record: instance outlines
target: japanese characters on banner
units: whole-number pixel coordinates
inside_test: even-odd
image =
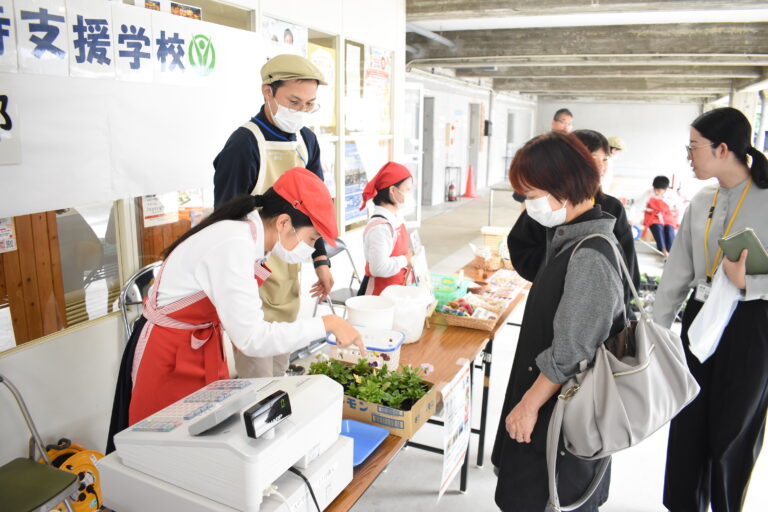
[[[146,9],[106,2],[102,0],[15,0],[15,10],[13,0],[0,0],[0,71],[80,77],[103,78],[116,78],[120,80],[181,84],[200,83],[202,78],[209,82],[216,76],[216,50],[210,34],[206,32],[210,25],[203,25],[187,17],[175,16]]]
[[[471,363],[467,360],[462,368],[450,382],[443,387],[441,391],[443,403],[444,435],[444,452],[442,477],[439,491],[438,502],[451,482],[459,472],[465,459],[470,439],[471,427],[470,423],[471,413]]]
[[[16,24],[14,21],[14,12],[12,0],[0,0],[0,72],[12,72],[17,70],[18,63],[17,58],[16,35]]]
[[[140,1],[137,6],[102,0],[0,0],[0,176],[0,218],[90,203],[95,196],[107,200],[134,196],[139,197],[165,190],[210,187],[213,170],[211,162],[233,130],[257,112],[262,100],[260,92],[253,87],[266,56],[260,34],[148,9]],[[21,190],[35,189],[35,194],[19,194]],[[199,214],[196,206],[189,217]]]

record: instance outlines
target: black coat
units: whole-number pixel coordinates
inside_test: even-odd
[[[526,280],[533,281],[545,258],[546,248],[546,228],[531,218],[526,211],[523,211],[508,236],[507,242],[513,267]],[[612,196],[600,193],[596,196],[595,204],[601,206],[602,211],[608,213],[616,219],[613,232],[622,250],[635,287],[639,288],[640,278],[632,231],[627,219],[626,212],[620,201]]]
[[[505,423],[506,417],[537,379],[540,372],[535,360],[540,353],[551,346],[554,337],[553,322],[563,291],[569,261],[576,240],[572,240],[540,267],[527,298],[522,324],[492,455],[492,462],[498,469],[498,480],[495,497],[497,505],[505,512],[544,512],[549,497],[546,461],[546,444],[548,424],[557,399],[555,394],[539,411],[537,421],[532,434],[530,444],[519,443],[509,437]],[[593,477],[598,462],[580,459],[563,449],[561,438],[558,462],[558,488],[562,504],[570,504],[583,494]],[[610,477],[608,473],[591,499],[583,506],[579,508],[579,512],[596,512],[598,506],[607,500]],[[610,217],[597,206],[570,223],[571,225]],[[599,250],[611,261],[616,261],[612,249],[601,240],[589,240],[583,245]],[[612,331],[617,332],[622,328],[623,319],[615,319]]]

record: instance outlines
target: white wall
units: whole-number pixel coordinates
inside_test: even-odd
[[[436,76],[432,76],[422,72],[410,72],[407,77],[408,81],[424,84],[424,98],[431,97],[435,99],[434,179],[431,191],[422,191],[424,203],[433,205],[443,202],[446,188],[444,169],[448,166],[461,168],[460,180],[456,185],[460,195],[465,192],[467,182],[470,103],[484,104],[485,119],[488,119],[491,91],[485,88],[461,83],[457,80]],[[493,122],[493,135],[485,138],[483,150],[479,153],[478,168],[474,169],[476,187],[479,189],[504,179],[505,169],[503,156],[506,149],[507,113],[510,109],[521,114],[516,117],[515,123],[521,123],[514,132],[519,135],[519,144],[531,137],[531,125],[530,120],[535,110],[535,101],[511,95],[496,95],[493,110],[490,118]],[[454,143],[451,147],[446,144],[446,126],[451,123],[456,125]],[[490,163],[488,156],[490,150]]]
[[[685,147],[689,139],[689,124],[700,114],[700,106],[695,104],[638,104],[616,103],[558,103],[542,102],[538,105],[536,133],[543,133],[551,130],[551,121],[555,111],[564,107],[570,109],[574,115],[574,129],[593,129],[603,133],[606,137],[619,136],[626,142],[627,148],[612,164],[617,182],[624,178],[625,182],[640,180],[649,188],[652,177],[662,174],[670,177],[674,174],[680,181],[692,178]]]
[[[61,437],[66,437],[95,450],[104,451],[117,373],[124,343],[124,332],[120,316],[113,314],[81,328],[74,328],[52,340],[32,342],[0,356],[0,374],[10,379],[22,394],[44,443],[53,443]],[[17,456],[25,456],[30,434],[14,400],[4,385],[0,385],[0,431],[2,438],[0,445],[0,465]]]

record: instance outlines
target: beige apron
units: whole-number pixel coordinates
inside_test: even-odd
[[[259,291],[263,303],[264,319],[270,322],[292,322],[296,320],[300,305],[300,281],[299,276],[300,264],[288,264],[271,254],[266,263],[273,274],[260,286]],[[308,152],[301,134],[297,134],[297,141],[267,141],[256,123],[250,121],[241,126],[252,132],[256,140],[260,156],[260,165],[257,183],[251,192],[252,195],[263,194],[285,171],[295,167],[306,167],[299,154],[308,159]],[[272,357],[249,357],[237,352],[235,356],[235,364],[239,378],[251,378],[283,376],[288,366],[289,353]]]

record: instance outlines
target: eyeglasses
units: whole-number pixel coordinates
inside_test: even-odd
[[[703,144],[698,146],[694,146],[686,145],[685,147],[687,151],[688,156],[691,157],[692,155],[692,151],[701,147],[711,147],[717,145],[716,143],[710,143],[708,144]]]

